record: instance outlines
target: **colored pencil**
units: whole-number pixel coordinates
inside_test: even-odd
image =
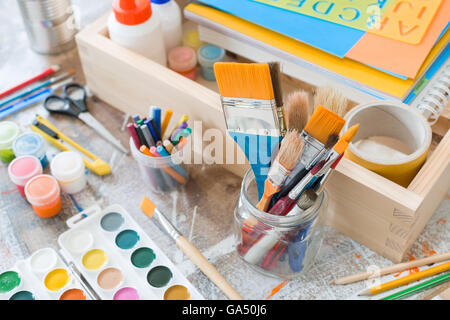
[[[0,94],[0,99],[2,99],[11,94],[35,82],[45,78],[60,70],[62,66],[58,65],[54,65],[45,70],[39,74],[15,86],[1,93]]]
[[[381,299],[379,300],[398,300],[420,292],[435,286],[446,282],[450,280],[450,272],[449,272],[424,282],[411,287],[388,296]]]
[[[394,265],[387,267],[374,271],[361,273],[340,278],[333,283],[342,285],[364,280],[368,279],[375,276],[381,276],[394,273],[404,271],[413,268],[431,264],[448,260],[450,260],[450,252],[439,254],[430,256],[425,258],[407,262]]]
[[[442,272],[450,270],[450,261],[431,268],[415,273],[409,275],[404,277],[381,284],[381,285],[370,288],[360,293],[359,296],[369,296],[373,295],[410,283],[424,278],[429,277]]]

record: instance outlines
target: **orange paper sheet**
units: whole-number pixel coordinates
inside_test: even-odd
[[[346,55],[346,57],[351,59],[405,76],[412,79],[416,77],[425,59],[434,45],[439,36],[446,26],[450,19],[450,0],[443,0],[440,7],[423,38],[419,45],[415,45],[373,34],[368,32],[364,35]]]

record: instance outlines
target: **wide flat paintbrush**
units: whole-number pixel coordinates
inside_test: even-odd
[[[272,84],[277,110],[277,114],[280,126],[281,135],[284,137],[287,131],[284,108],[283,99],[280,81],[281,70],[280,69],[280,62],[270,62],[269,65],[270,75],[271,73]],[[301,130],[298,131],[301,132]]]
[[[220,93],[223,110],[228,132],[245,154],[253,170],[258,189],[259,199],[264,194],[264,185],[269,171],[272,153],[278,146],[282,138],[281,133],[281,127],[277,112],[277,108],[269,65],[265,63],[234,63],[220,62],[213,65]]]
[[[332,111],[342,117],[344,117],[347,111],[348,105],[348,99],[344,96],[336,89],[332,87],[328,86],[319,87],[316,92],[314,96],[314,110],[319,106],[324,106],[331,111]]]
[[[271,165],[265,184],[264,193],[257,205],[258,210],[267,211],[271,199],[274,194],[279,191],[280,187],[296,164],[301,154],[304,145],[302,137],[301,137],[296,129],[291,131],[288,131],[281,143],[281,146],[276,158]]]

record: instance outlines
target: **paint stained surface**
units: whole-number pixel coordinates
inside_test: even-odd
[[[190,294],[187,288],[181,285],[175,285],[166,290],[166,291],[164,295],[164,300],[189,300],[190,298]]]
[[[148,283],[154,287],[158,288],[163,287],[168,284],[172,277],[172,273],[169,268],[168,268],[164,266],[157,266],[150,270],[148,274],[147,275],[147,279]]]
[[[122,283],[123,279],[123,275],[121,271],[119,269],[115,268],[107,268],[100,273],[97,278],[97,282],[99,286],[103,289],[107,290],[111,290],[116,288]]]
[[[97,270],[101,268],[106,264],[108,260],[108,256],[107,255],[103,250],[98,249],[94,249],[89,251],[83,256],[82,262],[84,267],[89,270]]]
[[[122,225],[124,223],[124,219],[122,215],[118,213],[114,212],[112,212],[103,216],[100,222],[101,227],[106,231],[110,231],[110,232],[118,230]]]
[[[9,300],[35,300],[35,298],[33,294],[31,292],[27,291],[19,291],[17,292],[11,296]]]
[[[132,253],[131,257],[131,261],[134,266],[138,268],[145,268],[149,266],[154,260],[156,256],[153,250],[149,248],[145,247],[144,247],[137,249]]]
[[[70,276],[69,272],[65,269],[57,269],[53,270],[47,274],[45,278],[44,283],[47,288],[52,291],[57,291],[63,288],[68,284],[70,280]]]
[[[140,300],[139,294],[138,293],[136,289],[129,287],[124,287],[116,292],[114,295],[113,300]]]
[[[21,279],[18,273],[14,271],[7,271],[1,274],[0,275],[0,293],[5,293],[10,291],[19,286]]]
[[[66,291],[60,296],[59,300],[86,300],[86,296],[84,292],[80,289],[74,288],[76,289],[70,289]]]
[[[116,237],[115,241],[117,246],[122,249],[130,249],[134,247],[139,240],[139,236],[137,232],[133,230],[124,230],[119,233]]]

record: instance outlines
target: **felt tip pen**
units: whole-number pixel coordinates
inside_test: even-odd
[[[173,142],[178,133],[185,129],[186,127],[187,129],[187,124],[188,123],[184,122],[182,123],[175,129],[170,138],[171,141]]]
[[[144,124],[140,126],[142,132],[145,140],[146,140],[147,143],[145,144],[149,147],[153,146],[155,145],[155,141],[153,139],[150,131],[147,125],[145,124]]]
[[[161,109],[157,107],[154,107],[153,110],[153,118],[155,121],[155,122],[157,129],[158,132],[161,133]],[[162,134],[161,135],[162,137]]]
[[[161,125],[161,137],[163,138],[165,134],[167,128],[171,118],[173,114],[173,111],[171,109],[167,109],[165,113],[164,118]]]
[[[192,129],[190,128],[186,128],[183,130],[178,132],[175,137],[173,141],[172,142],[176,144],[178,144],[180,139],[183,137],[187,137],[188,136],[192,133]]]
[[[133,123],[128,123],[127,125],[127,129],[137,149],[139,149],[141,145],[139,138],[137,134],[136,129]]]
[[[155,143],[152,145],[155,145],[157,141],[159,141],[158,135],[156,134],[154,125],[152,123],[151,119],[149,119],[144,122],[148,128],[153,139]]]

